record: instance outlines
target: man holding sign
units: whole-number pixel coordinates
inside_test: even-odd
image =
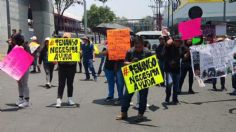
[[[125,61],[125,65],[129,65],[133,63],[137,62],[143,59],[151,56],[151,52],[146,48],[144,48],[144,43],[142,38],[141,37],[137,37],[134,41],[134,47],[129,50],[126,55]],[[115,119],[119,120],[123,120],[128,118],[128,117],[127,113],[130,106],[130,103],[135,90],[128,90],[130,89],[128,85],[127,87],[127,82],[126,84],[127,88],[122,100],[121,105],[121,114]],[[141,90],[140,89],[139,94],[140,94],[139,113],[137,117],[137,121],[139,121],[143,120],[143,115],[146,110],[147,100],[148,92],[148,88],[145,88]],[[129,71],[129,68],[125,67],[123,67],[122,70],[125,79],[125,77],[132,71]]]

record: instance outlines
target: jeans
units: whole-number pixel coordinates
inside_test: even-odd
[[[59,66],[58,72],[59,78],[58,96],[58,98],[62,99],[63,95],[66,82],[67,82],[67,91],[68,97],[72,97],[73,95],[73,86],[74,78],[76,71],[76,65],[72,65],[74,66],[66,66],[68,67],[63,66]]]
[[[18,82],[19,97],[27,99],[29,99],[29,90],[28,83],[29,73],[29,69],[24,75]]]
[[[53,63],[46,63],[44,64],[43,64],[46,75],[46,79],[47,83],[51,83],[53,77],[54,65]]]
[[[105,60],[105,58],[107,57],[103,56],[101,58],[100,66],[99,64],[99,69],[97,74],[100,75],[103,69],[104,64]]]
[[[140,99],[138,111],[139,111],[139,114],[143,115],[145,113],[146,109],[147,102],[148,92],[148,88],[144,89],[140,91],[139,92],[140,97],[139,97]],[[121,101],[121,112],[127,113],[130,106],[130,103],[132,98],[134,94],[135,93],[129,94],[126,88],[125,93]]]
[[[220,77],[221,85],[222,90],[224,87],[225,89],[225,77]],[[217,78],[213,78],[212,80],[213,88],[216,88],[217,80]]]
[[[232,75],[232,86],[236,91],[236,73]]]
[[[105,69],[105,75],[107,79],[108,85],[108,97],[110,97],[114,98],[114,92],[115,84],[117,85],[118,97],[120,100],[123,96],[124,86],[124,81],[122,73],[122,71],[120,70],[116,72],[117,71]]]
[[[93,60],[92,59],[86,60],[84,58],[83,63],[84,67],[86,76],[86,79],[90,79],[89,69],[91,71],[94,78],[96,78],[97,77],[95,71],[93,64]]]
[[[170,102],[169,101],[171,94],[172,88],[173,86],[173,94],[172,98],[173,102],[178,102],[178,92],[177,94],[179,87],[179,82],[180,74],[178,73],[173,73],[167,72],[166,75],[166,85],[167,83],[166,88],[166,102]],[[174,85],[168,85],[170,80],[169,81],[169,76],[171,77],[173,84]]]
[[[177,92],[181,92],[182,91],[182,87],[187,73],[188,71],[189,77],[189,91],[192,91],[193,81],[193,73],[192,69],[191,64],[186,64],[182,63],[181,66],[181,71],[179,85],[179,91]]]

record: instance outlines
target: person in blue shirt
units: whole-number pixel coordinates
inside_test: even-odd
[[[94,76],[94,81],[97,81],[97,77],[94,66],[93,67],[93,63],[95,60],[94,45],[90,43],[90,42],[89,38],[85,36],[85,37],[82,38],[83,42],[83,44],[81,46],[83,61],[83,63],[85,71],[86,76],[85,81],[91,80],[90,79],[89,69],[92,73],[93,78]]]

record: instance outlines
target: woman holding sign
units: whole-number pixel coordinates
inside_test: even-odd
[[[134,62],[136,62],[143,59],[148,57],[152,55],[150,51],[146,48],[144,48],[144,43],[142,38],[140,37],[138,37],[134,39],[134,47],[129,50],[126,55],[125,61],[125,65],[128,65]],[[129,95],[127,88],[121,102],[121,114],[117,116],[116,120],[124,120],[128,118],[128,114],[127,113],[130,106],[130,103],[134,93],[130,94]],[[143,116],[146,110],[147,100],[148,92],[148,88],[146,88],[144,89],[139,91],[140,97],[140,99],[138,111],[139,111],[138,114],[136,121],[142,121],[144,118],[144,116]]]
[[[29,102],[30,97],[29,96],[28,77],[29,79],[29,68],[26,73],[23,76],[18,82],[19,98],[19,99],[16,103],[16,105],[22,108],[29,107],[30,103]],[[18,34],[17,34],[13,37],[12,41],[12,45],[17,45],[22,47],[26,51],[30,54],[30,49],[27,44],[24,44],[24,39],[22,35]]]

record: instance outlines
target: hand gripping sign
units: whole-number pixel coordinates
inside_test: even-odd
[[[32,54],[38,49],[40,45],[39,44],[35,42],[31,42],[29,45],[31,53]]]
[[[126,66],[122,67],[122,71],[127,89],[129,94],[139,91],[146,88],[149,88],[156,85],[161,83],[164,82],[160,69],[156,55],[154,55],[152,56],[139,61]]]
[[[51,38],[49,42],[48,57],[48,61],[51,62],[73,62],[80,61],[80,44],[81,40],[76,38]]]
[[[20,80],[22,77],[27,71],[31,65],[34,59],[33,58],[33,57],[22,48],[18,46],[15,46],[9,54],[4,58],[2,62],[0,62],[0,69],[1,69],[5,72],[10,76],[16,80]]]

